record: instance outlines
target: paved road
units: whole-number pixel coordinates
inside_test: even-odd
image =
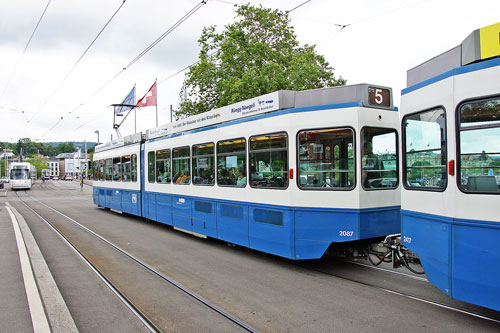
[[[231,247],[221,242],[201,239],[176,231],[169,227],[131,216],[117,214],[94,206],[91,201],[91,187],[85,185],[82,193],[77,182],[63,182],[59,181],[36,185],[31,191],[19,194],[30,204],[71,234],[109,276],[149,311],[151,317],[157,319],[165,330],[190,331],[194,329],[206,331],[231,331],[237,329],[211,319],[200,310],[201,319],[195,317],[191,304],[177,295],[165,302],[165,296],[173,293],[164,286],[158,285],[154,279],[145,279],[143,273],[131,268],[102,246],[98,246],[70,227],[68,223],[40,206],[32,197],[51,205],[136,256],[163,273],[172,277],[205,298],[261,331],[320,332],[370,332],[374,331],[439,332],[500,332],[500,324],[407,298],[349,280],[349,274],[359,274],[358,270],[349,271],[349,265],[328,267],[329,271],[343,277],[336,277],[295,265],[288,261],[237,247]],[[79,330],[84,331],[143,331],[144,327],[129,312],[67,248],[49,228],[42,224],[20,204],[10,192],[8,198],[0,198],[0,208],[7,200],[24,215],[37,240]],[[409,283],[408,289],[426,288],[425,293],[436,292],[432,286],[423,284],[417,286],[407,279],[396,277],[384,277],[386,284],[402,289]],[[23,295],[19,292],[11,296],[13,304],[22,303]],[[16,311],[0,297],[2,307],[12,313]],[[329,261],[315,261],[320,266],[335,265]],[[4,264],[9,267],[16,266],[16,260],[12,259]],[[25,318],[27,313],[19,311],[19,317]],[[381,279],[380,274],[373,274],[373,279]],[[11,280],[18,281],[15,276]]]

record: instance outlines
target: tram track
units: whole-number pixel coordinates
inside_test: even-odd
[[[247,332],[258,332],[258,330],[211,302],[184,286],[179,282],[156,269],[105,238],[86,227],[77,221],[56,209],[44,203],[33,196],[29,196],[31,200],[36,202],[53,212],[61,216],[108,246],[134,262],[142,268],[153,274],[164,282],[176,288],[177,290],[193,299],[221,317]],[[16,196],[25,207],[44,222],[55,232],[60,236],[63,240],[90,268],[112,291],[139,320],[152,332],[162,332],[163,330],[142,310],[140,306],[136,305],[132,299],[127,296],[126,292],[115,286],[111,280],[106,277],[90,259],[76,247],[70,239],[47,219],[40,214],[16,193]]]
[[[500,313],[492,310],[465,303],[460,302],[449,299],[445,295],[440,295],[442,300],[431,299],[431,298],[402,291],[395,288],[384,287],[379,284],[356,278],[349,278],[342,274],[331,273],[327,269],[321,268],[314,268],[314,264],[311,265],[306,262],[293,262],[292,265],[296,265],[302,268],[310,271],[361,284],[365,286],[410,299],[442,308],[495,323],[500,324]],[[414,280],[425,283],[430,285],[429,281],[425,278],[386,269],[356,262],[335,258],[331,258],[337,262],[342,262],[346,264],[361,266],[365,269],[375,270],[384,274],[394,275],[405,278],[410,280]],[[381,282],[386,279],[380,279]],[[454,303],[461,306],[454,305]],[[471,308],[475,310],[466,309]]]
[[[347,277],[341,274],[334,274],[323,268],[314,268],[315,263],[319,262],[325,266],[336,267],[341,260],[337,258],[318,261],[307,262],[294,262],[280,259],[276,257],[278,261],[284,262],[288,265],[295,265],[320,275],[326,275],[356,283],[388,293],[445,309],[477,318],[482,320],[486,320],[496,324],[500,324],[500,318],[495,315],[494,311],[490,311],[493,315],[488,314],[488,308],[486,312],[466,310],[469,305],[459,302],[459,306],[455,306],[456,301],[448,301],[448,298],[443,294],[439,296],[437,292],[435,297],[424,297],[419,293],[405,292],[406,289],[391,288],[386,286],[381,286],[382,282],[375,281],[370,282],[370,278],[366,279],[352,278]],[[428,285],[428,290],[431,286],[425,278],[391,270],[384,268],[372,266],[357,262],[344,261],[344,264],[349,265],[357,266],[364,270],[372,270],[380,274],[391,275],[399,277]],[[36,198],[32,197],[32,202],[37,202],[54,212],[75,223],[78,223],[70,217],[59,211],[45,204]],[[386,278],[380,278],[380,281],[386,280]],[[474,309],[479,307],[470,306]],[[59,189],[55,188],[52,190],[56,191]],[[365,273],[361,275],[370,275]],[[329,261],[330,260],[335,260],[335,262]],[[73,196],[78,197],[78,195]]]

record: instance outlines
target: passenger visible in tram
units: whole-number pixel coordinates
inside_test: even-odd
[[[382,174],[381,170],[383,170],[383,165],[380,161],[377,155],[373,153],[373,147],[371,142],[367,141],[364,144],[362,163],[363,172],[362,176],[363,186],[366,188],[380,187],[373,181],[382,178]]]
[[[236,182],[236,185],[242,187],[244,187],[246,184],[246,177],[245,170],[243,169],[239,169],[238,172],[238,178]]]

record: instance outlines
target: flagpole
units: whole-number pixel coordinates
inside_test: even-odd
[[[156,94],[155,98],[156,98],[155,102],[156,108],[156,127],[158,127],[158,108],[157,97],[158,93],[157,84],[157,78],[155,78]]]
[[[134,134],[137,133],[136,126],[136,107],[134,107]],[[134,104],[136,104],[135,88],[134,91]],[[134,84],[134,89],[136,85],[137,84]]]

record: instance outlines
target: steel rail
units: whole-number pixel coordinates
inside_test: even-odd
[[[66,237],[56,228],[47,220],[38,213],[23,200],[16,192],[16,195],[20,202],[24,204],[27,208],[50,227],[83,261],[106,285],[122,302],[143,324],[147,327],[150,332],[161,332],[162,330],[155,326],[155,324],[151,321],[138,309],[130,302],[126,296],[121,293],[118,289],[114,287],[112,283],[102,274],[99,271],[78,249],[77,247],[72,244],[70,240]]]
[[[100,235],[86,227],[77,221],[54,208],[49,206],[33,196],[32,199],[45,207],[62,216],[97,238],[135,262],[156,275],[162,279],[193,298],[238,326],[248,332],[258,332],[258,330],[219,307],[181,284],[177,281],[167,276],[153,267],[149,265]],[[33,211],[35,211],[30,207],[21,199],[20,200]],[[35,212],[38,216],[40,215]]]
[[[408,294],[399,291],[393,290],[370,283],[344,277],[320,270],[304,266],[305,265],[298,265],[301,267],[308,270],[319,273],[338,278],[343,280],[361,284],[362,285],[376,289],[393,294],[407,298],[415,300],[420,302],[430,304],[439,307],[447,309],[474,317],[493,322],[500,324],[500,320],[493,318],[488,317],[484,315],[474,312],[465,310],[446,304],[421,297]],[[366,266],[372,268],[374,267],[368,266]],[[406,275],[401,273],[399,274]]]

